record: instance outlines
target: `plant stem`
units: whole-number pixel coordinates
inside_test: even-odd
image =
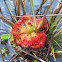
[[[52,14],[52,4],[50,7],[50,14]],[[50,4],[52,1],[53,0],[50,0]],[[52,22],[50,20],[50,22],[52,25]],[[50,19],[51,20],[51,16],[50,15]]]
[[[53,13],[54,14],[58,14],[60,11],[62,7],[62,4],[60,2],[58,8],[55,9]],[[52,16],[54,17],[51,17],[51,23],[55,20],[56,16]]]
[[[17,15],[16,7],[17,5],[17,0],[15,2],[15,13],[17,17]]]
[[[9,8],[8,7],[5,1],[6,0],[3,0],[8,10],[10,15],[12,15],[11,18],[13,15],[13,14]],[[17,22],[16,18],[14,16],[15,21]]]
[[[0,49],[2,60],[4,62],[3,56],[1,51],[1,47]]]
[[[27,52],[22,49],[20,49],[20,51],[9,61],[12,62],[16,57],[16,56],[22,52],[31,56],[36,59],[37,59],[42,62],[46,62],[40,58],[37,57]]]
[[[24,9],[26,15],[26,7],[25,0],[24,1]]]
[[[47,0],[42,0],[42,1],[39,7],[36,11],[36,16],[43,5]]]
[[[1,46],[0,49],[2,60],[4,62],[3,55],[2,56]],[[1,45],[1,40],[0,43]]]
[[[35,13],[33,5],[33,0],[30,0],[31,5],[33,14],[35,26],[36,33],[37,31],[37,25]]]
[[[20,6],[21,0],[18,0],[18,16],[20,16],[21,11],[20,10]]]
[[[0,19],[3,19],[3,22],[7,22],[8,23],[12,26],[15,24],[13,23],[8,20],[3,16],[0,14]]]
[[[46,17],[46,15],[48,11],[48,10],[52,4],[54,0],[50,3],[50,4],[45,11],[45,12],[42,22],[39,27],[38,30],[40,29]]]
[[[21,0],[21,4],[23,11],[23,16],[25,13],[24,5],[22,1],[23,0]]]
[[[45,15],[48,16],[62,16],[62,14],[51,14],[49,15]],[[41,16],[45,16],[43,15],[34,15],[36,16],[40,17]],[[23,17],[23,16],[11,16],[14,17]],[[33,16],[33,15],[29,15],[32,16]],[[25,17],[27,16],[24,16],[24,18]]]

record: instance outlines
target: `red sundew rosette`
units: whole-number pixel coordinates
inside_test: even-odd
[[[41,30],[43,30],[43,29],[47,30],[47,26],[49,26],[49,24],[46,18],[42,25]],[[37,24],[38,26],[41,22],[42,23],[43,18],[38,18],[37,20]]]
[[[24,17],[21,17],[18,22],[14,24],[13,28],[12,29],[11,33],[12,33],[14,40],[14,41],[16,43],[16,45],[21,46],[22,48],[33,48],[33,49],[40,48],[40,47],[44,47],[46,39],[47,36],[45,31],[42,31],[42,29],[44,29],[44,28],[47,29],[47,24],[48,24],[47,20],[44,21],[42,27],[41,27],[41,31],[39,33],[35,33],[35,31],[31,32],[29,35],[27,30],[27,27],[29,27],[29,25],[31,30],[33,29],[31,27],[33,27],[34,28],[34,18],[32,17],[30,15],[28,16],[28,15],[25,15]],[[35,20],[37,21],[37,27],[40,23],[42,23],[43,18],[39,18]],[[32,34],[34,32],[34,34]],[[28,26],[26,27],[26,26]]]
[[[36,49],[37,48],[44,47],[44,46],[46,39],[47,36],[45,31],[41,31],[43,32],[37,33],[37,37],[32,38],[35,42],[34,43],[31,47],[31,48]],[[35,39],[36,39],[36,40],[35,41]]]

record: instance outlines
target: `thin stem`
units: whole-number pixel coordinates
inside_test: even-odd
[[[60,11],[62,7],[62,6],[61,2],[58,7],[58,8],[55,9],[53,13],[54,14],[58,14]],[[52,16],[51,18],[51,22],[53,22],[55,20],[56,16]]]
[[[39,7],[36,11],[36,15],[37,15],[39,11],[42,7],[43,5],[47,0],[42,0],[42,1]]]
[[[31,56],[36,59],[37,59],[42,62],[46,62],[40,58],[37,57],[27,52],[22,49],[20,49],[20,51],[12,58],[10,62],[11,62],[15,59],[18,54],[22,52]]]
[[[0,49],[2,60],[4,62],[3,55],[2,56],[1,46]],[[0,43],[1,45],[1,41]]]
[[[37,31],[37,25],[35,13],[33,5],[33,0],[30,0],[31,5],[33,14],[35,26],[36,33]]]
[[[52,14],[52,4],[50,7],[50,14]],[[50,4],[52,1],[53,0],[50,0]],[[51,25],[52,25],[52,22],[50,21]],[[50,15],[50,19],[51,20],[51,16]]]
[[[51,14],[49,15],[45,15],[47,16],[62,16],[62,14]],[[14,17],[24,17],[22,16],[11,16]],[[40,16],[38,17],[43,16],[45,16],[43,15],[35,15],[36,16]],[[32,16],[33,16],[33,15],[29,15]],[[28,16],[23,16],[26,17]]]
[[[26,15],[26,7],[25,0],[24,1],[24,9]]]
[[[15,24],[11,22],[10,21],[0,14],[0,19],[3,19],[3,22],[7,22],[8,23],[12,26]]]
[[[62,3],[62,2],[59,1],[59,0],[55,0],[58,1],[60,3]]]
[[[50,3],[50,4],[45,11],[45,12],[42,22],[39,27],[38,29],[40,29],[46,17],[46,15],[48,11],[48,10],[52,4],[54,0]]]
[[[21,5],[23,9],[23,16],[25,14],[24,5],[22,1],[22,0],[21,1]]]
[[[18,54],[20,54],[20,52],[19,52],[9,61],[11,62],[15,59]]]
[[[15,11],[17,17],[17,15],[16,7],[17,5],[17,0],[15,2]]]
[[[4,62],[3,55],[2,54],[1,47],[0,49],[2,60]]]
[[[40,9],[39,11],[44,15],[44,14]]]
[[[7,8],[9,13],[12,20],[11,20],[13,23],[13,19],[9,10],[5,0],[3,0]]]
[[[19,17],[21,12],[20,9],[20,2],[22,1],[18,0],[18,15]]]
[[[13,14],[9,8],[8,7],[5,1],[6,0],[3,0],[8,10],[10,15],[12,15],[11,18],[13,15]],[[16,18],[14,16],[15,21],[17,22]]]
[[[62,51],[56,51],[53,53],[62,53]]]

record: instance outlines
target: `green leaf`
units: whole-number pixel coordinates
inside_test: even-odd
[[[8,9],[12,16],[14,16],[13,14],[9,8]],[[14,18],[17,23],[17,19],[14,17]]]
[[[32,10],[33,14],[34,20],[35,29],[37,29],[37,25],[35,13],[33,4],[33,0],[30,0]]]
[[[16,44],[13,44],[12,47],[16,47]]]
[[[7,56],[7,53],[5,53],[5,56]]]
[[[4,48],[1,50],[3,55],[4,52],[5,54],[5,48]]]
[[[52,52],[51,50],[51,52],[53,55],[55,62],[56,60],[56,58],[55,57],[53,45],[51,47]]]
[[[33,32],[34,30],[34,28],[29,26],[28,29],[27,29],[29,34]]]
[[[62,48],[61,47],[57,41],[53,39],[53,40],[58,46],[58,47]]]
[[[1,37],[2,40],[8,40],[10,37],[10,35],[8,34],[3,34]]]
[[[33,62],[37,62],[37,60],[32,60],[34,61],[30,61]]]
[[[62,50],[54,50],[57,51],[62,51]]]
[[[14,41],[13,34],[10,38],[10,41]]]
[[[57,25],[62,17],[60,17],[60,16],[56,18],[54,22],[53,21],[51,27],[53,28],[50,28],[50,31],[53,33],[56,28]]]
[[[47,34],[47,39],[48,41],[51,37],[52,33],[48,33],[50,34]]]
[[[13,48],[17,48],[17,46],[14,41],[11,43]]]
[[[59,16],[52,24],[51,26],[53,26],[57,24],[60,20],[62,17]]]
[[[5,54],[5,51],[3,50],[1,50],[3,55],[4,52]]]
[[[54,37],[61,36],[62,32],[60,33],[56,33],[54,36]]]

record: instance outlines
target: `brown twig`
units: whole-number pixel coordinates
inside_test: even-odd
[[[18,7],[17,12],[18,16],[22,15],[21,14],[20,3],[21,5],[21,0],[18,0]],[[17,19],[18,20],[19,20],[19,16]]]
[[[40,9],[39,11],[44,15],[44,14]]]
[[[3,19],[3,22],[6,22],[12,26],[15,25],[3,16],[0,14],[0,19]]]
[[[25,0],[24,1],[24,9],[26,15],[26,7]]]
[[[20,11],[20,5],[21,1],[19,0],[18,1],[18,15],[19,17],[21,12]]]
[[[47,0],[42,0],[42,1],[39,7],[36,11],[36,15],[37,15],[40,9]]]
[[[17,15],[16,7],[17,5],[17,0],[15,2],[15,11],[17,17]]]
[[[50,7],[50,14],[52,14],[52,4]],[[50,0],[50,4],[52,1],[53,0]]]
[[[15,59],[18,54],[20,54],[20,50],[10,61],[11,62]]]
[[[21,1],[21,5],[23,9],[23,16],[25,14],[24,5],[22,1],[22,0]]]
[[[0,49],[2,60],[4,62],[3,55],[2,54],[1,47]]]

